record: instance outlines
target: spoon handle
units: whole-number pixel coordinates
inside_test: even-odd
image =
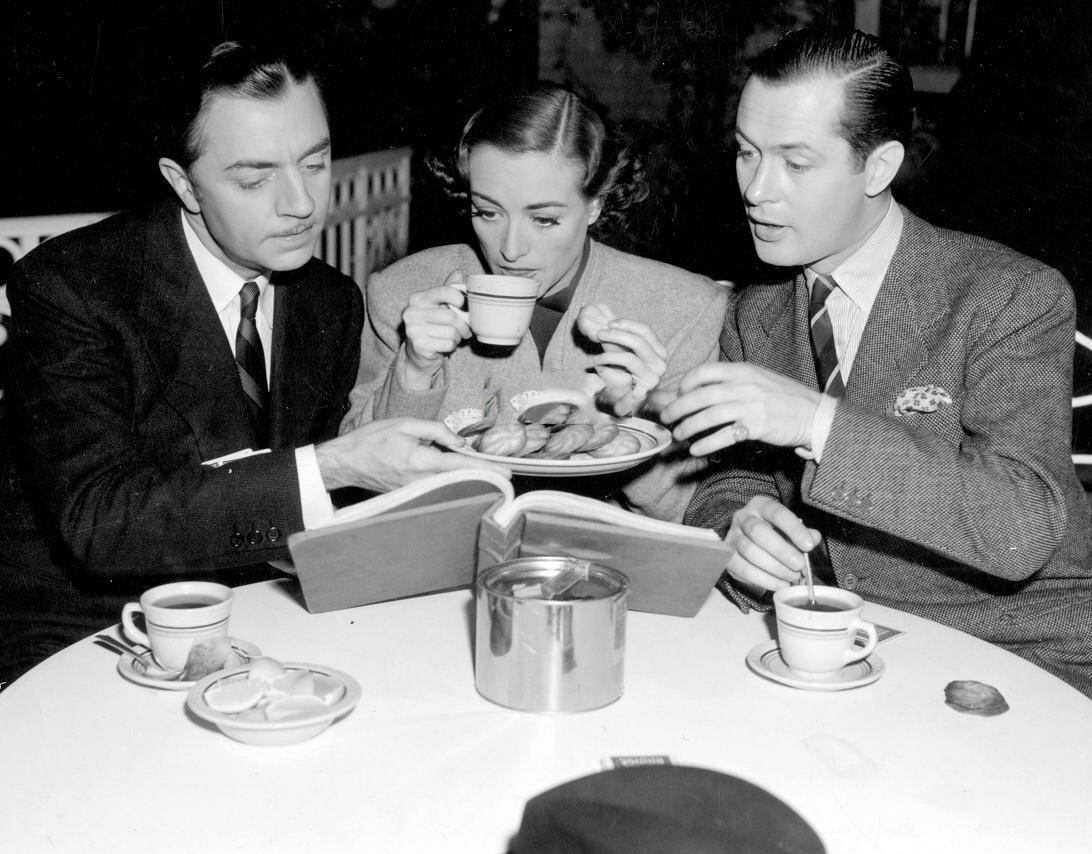
[[[120,655],[131,655],[136,661],[141,662],[144,675],[165,681],[177,680],[183,677],[184,669],[172,670],[160,667],[149,649],[143,651],[108,635],[99,634],[95,636],[94,642]]]
[[[139,659],[145,652],[135,647],[130,646],[109,635],[99,634],[95,636],[95,640],[104,646],[119,654],[129,654]]]
[[[816,603],[814,588],[814,583],[812,570],[809,553],[805,551],[803,555],[804,561],[804,575],[808,591],[809,602],[814,606]]]

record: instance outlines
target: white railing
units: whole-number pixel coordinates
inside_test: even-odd
[[[333,165],[333,182],[331,207],[326,226],[315,254],[351,277],[362,287],[370,274],[406,254],[408,248],[409,226],[411,148],[406,147],[334,160]],[[15,262],[48,238],[95,222],[109,216],[108,212],[0,219],[0,251],[6,251]]]
[[[315,254],[351,277],[362,287],[370,274],[406,255],[409,237],[410,175],[411,148],[405,147],[334,160],[332,200],[326,227]]]
[[[100,212],[0,219],[0,250],[6,251],[15,262],[45,240],[62,233],[94,223],[110,215],[110,212]]]
[[[1080,466],[1092,466],[1092,453],[1074,453],[1072,458],[1075,465]],[[1092,350],[1092,339],[1078,330],[1075,334],[1076,345],[1087,350]],[[1081,408],[1092,405],[1092,395],[1080,395],[1072,398],[1072,404],[1073,408]]]

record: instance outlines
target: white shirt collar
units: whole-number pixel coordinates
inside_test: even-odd
[[[233,300],[238,298],[241,288],[246,281],[257,281],[262,297],[269,283],[269,278],[263,275],[253,279],[244,279],[232,270],[203,244],[190,224],[184,212],[180,212],[186,242],[218,314],[224,311]]]
[[[865,242],[830,274],[847,297],[867,316],[870,312],[898,245],[903,226],[904,218],[901,208],[892,198],[884,218]],[[809,285],[813,282],[816,274],[806,267],[805,271]]]

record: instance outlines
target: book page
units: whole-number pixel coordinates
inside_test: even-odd
[[[392,511],[438,503],[485,492],[498,492],[505,503],[511,502],[514,494],[510,481],[502,475],[486,469],[467,469],[443,473],[419,480],[394,490],[337,510],[323,527],[364,519]]]
[[[553,490],[536,490],[517,497],[500,505],[493,513],[493,518],[499,525],[506,527],[515,519],[531,510],[546,510],[574,516],[579,519],[591,519],[656,534],[690,537],[695,539],[716,542],[720,540],[719,535],[711,529],[683,525],[639,515],[599,500]]]
[[[565,556],[584,560],[619,571],[628,579],[630,589],[627,605],[631,610],[690,617],[698,612],[720,576],[728,557],[727,547],[718,537],[706,538],[701,529],[672,524],[675,533],[651,532],[594,518],[579,518],[552,510],[531,509],[524,515],[518,557]],[[481,528],[486,529],[488,520],[483,520]]]

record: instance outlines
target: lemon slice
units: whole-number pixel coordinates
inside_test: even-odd
[[[320,674],[314,674],[313,693],[327,705],[332,705],[338,701],[345,695],[346,691],[345,686],[339,681],[328,676]]]
[[[310,670],[293,670],[271,680],[267,696],[271,697],[307,694],[315,694],[314,675]]]
[[[286,673],[284,666],[278,661],[274,659],[266,657],[262,657],[256,659],[252,662],[248,671],[249,678],[256,681],[271,680]]]
[[[325,709],[326,705],[319,697],[309,694],[301,694],[288,696],[271,701],[265,708],[265,713],[268,720],[277,721],[298,717],[305,717],[320,709]]]
[[[262,699],[263,693],[262,683],[248,679],[222,683],[206,692],[204,698],[206,703],[212,710],[225,714],[237,714],[253,707]]]

